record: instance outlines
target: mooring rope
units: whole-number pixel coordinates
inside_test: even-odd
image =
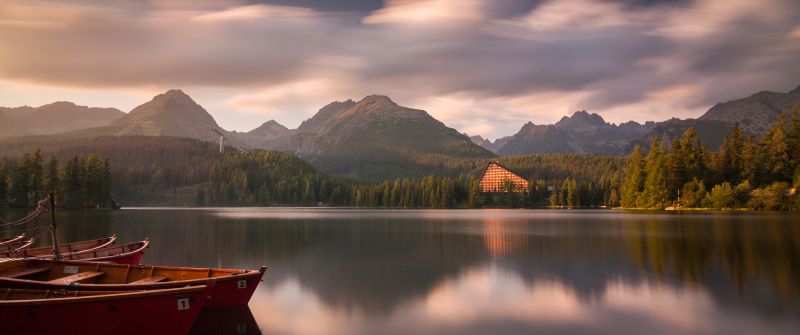
[[[40,215],[49,209],[49,204],[46,198],[39,201],[34,211],[28,214],[24,217],[15,221],[6,221],[0,218],[0,227],[9,226],[23,225],[35,220]]]

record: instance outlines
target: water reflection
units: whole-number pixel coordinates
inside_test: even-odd
[[[699,287],[678,288],[662,283],[628,283],[621,281],[609,282],[604,293],[588,300],[572,288],[559,281],[546,280],[530,282],[515,272],[495,265],[470,269],[457,277],[445,280],[434,287],[425,295],[399,306],[389,315],[379,318],[357,311],[345,310],[328,305],[312,291],[304,290],[296,280],[288,279],[272,287],[263,289],[252,304],[256,314],[265,316],[260,323],[265,334],[406,334],[410,332],[424,334],[520,334],[543,333],[586,334],[640,334],[645,331],[650,334],[702,333],[715,334],[788,334],[796,331],[799,324],[795,321],[783,324],[753,315],[726,312],[717,308],[712,298]]]
[[[728,214],[678,215],[660,213],[634,214],[604,211],[530,211],[520,210],[402,211],[314,209],[252,209],[158,210],[153,209],[110,212],[75,212],[62,214],[62,240],[77,240],[118,232],[122,241],[151,237],[154,243],[145,258],[148,263],[254,268],[267,263],[267,275],[250,304],[250,332],[254,321],[265,334],[484,333],[527,334],[534,332],[557,333],[671,333],[794,334],[800,329],[800,219],[797,215]],[[226,320],[246,320],[245,316],[208,317],[203,330],[236,331]]]
[[[258,335],[262,334],[249,307],[223,307],[219,308],[204,308],[198,316],[197,320],[192,326],[189,335]]]

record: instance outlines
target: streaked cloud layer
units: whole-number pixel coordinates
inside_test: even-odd
[[[109,96],[121,97],[112,106],[128,109],[165,89],[182,88],[210,111],[224,127],[245,131],[271,118],[292,127],[332,100],[357,99],[370,94],[386,94],[402,105],[425,109],[452,127],[473,134],[495,137],[514,133],[524,122],[549,123],[582,108],[598,113],[613,122],[659,120],[674,117],[697,117],[713,104],[765,89],[786,91],[800,84],[800,6],[795,0],[717,0],[653,1],[575,0],[545,1],[503,0],[271,1],[54,1],[7,0],[0,3],[0,91],[0,105],[40,104],[74,97],[83,105],[109,105]]]

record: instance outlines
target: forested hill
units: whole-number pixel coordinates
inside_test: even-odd
[[[0,141],[0,157],[16,158],[39,149],[46,162],[51,156],[64,163],[76,156],[82,157],[93,155],[110,160],[112,175],[112,191],[115,201],[124,205],[146,204],[151,205],[197,205],[199,195],[203,197],[202,204],[243,204],[251,195],[260,194],[262,204],[300,204],[304,196],[303,192],[308,183],[333,183],[335,179],[321,174],[306,163],[289,154],[256,150],[244,154],[233,150],[221,155],[214,144],[184,138],[139,136],[119,137],[79,138],[67,139],[55,136],[42,136]],[[316,203],[317,198],[311,199],[307,196],[308,203]],[[7,178],[11,179],[13,171],[6,171]],[[324,200],[329,201],[331,196],[327,195]]]
[[[61,136],[41,136],[0,140],[0,179],[4,179],[7,191],[14,183],[16,168],[8,161],[39,150],[45,163],[52,157],[61,162],[68,162],[76,157],[96,156],[111,163],[113,199],[124,206],[137,205],[171,205],[184,206],[207,205],[339,205],[405,207],[458,207],[471,206],[465,196],[491,158],[460,159],[440,157],[430,169],[407,170],[405,176],[370,182],[343,179],[321,173],[305,162],[287,153],[258,150],[243,152],[232,150],[220,155],[215,144],[185,138],[140,136],[84,138],[72,138]],[[547,154],[503,158],[502,162],[535,182],[532,187],[540,189],[527,205],[544,206],[550,204],[548,188],[565,189],[563,203],[590,205],[606,203],[611,192],[619,183],[623,158],[572,154]],[[392,184],[388,191],[407,200],[391,202],[390,196],[383,202],[385,184]],[[568,194],[577,198],[571,203]],[[554,203],[559,204],[563,201],[558,198]]]

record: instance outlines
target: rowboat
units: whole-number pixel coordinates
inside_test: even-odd
[[[235,306],[247,305],[267,268],[262,266],[259,270],[244,270],[205,268],[124,265],[90,262],[60,261],[32,259],[16,259],[0,263],[0,287],[47,289],[54,290],[58,289],[96,291],[111,290],[145,290],[200,285],[213,278],[216,282],[209,294],[209,300],[206,305],[210,307]]]
[[[8,288],[0,289],[0,322],[2,334],[79,334],[83,335],[104,334],[187,334],[206,302],[206,293],[214,283],[209,280],[209,286],[204,285],[146,291],[81,291],[14,289]]]
[[[21,241],[25,238],[25,233],[19,234],[21,235],[6,238],[0,239],[0,246],[4,246],[8,244],[12,244],[16,242]]]
[[[109,246],[115,242],[117,238],[115,234],[114,235],[107,237],[91,240],[82,241],[59,245],[59,251],[62,255],[67,254],[92,251]],[[17,248],[16,250],[8,252],[6,251],[0,252],[0,258],[14,258],[37,257],[53,258],[53,246],[46,246],[46,247],[32,248]]]
[[[125,264],[136,265],[140,264],[143,257],[144,251],[149,245],[149,238],[142,241],[132,242],[127,244],[114,246],[110,246],[89,251],[85,251],[63,254],[61,256],[61,260],[90,261],[95,262],[111,262],[119,264]]]
[[[11,253],[27,249],[34,243],[35,238],[30,238],[26,240],[20,240],[0,246],[0,253]]]

